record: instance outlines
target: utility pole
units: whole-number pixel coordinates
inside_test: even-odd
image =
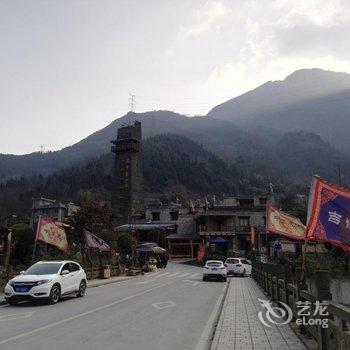
[[[42,155],[44,152],[44,145],[40,145],[39,148],[40,149],[39,151]]]
[[[135,112],[136,102],[136,97],[135,95],[130,93],[129,96],[130,96],[129,98],[129,102],[130,110],[131,112]]]

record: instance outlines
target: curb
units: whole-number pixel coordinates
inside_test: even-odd
[[[88,281],[87,288],[93,288],[109,284],[121,282],[134,278],[136,276],[126,276],[121,278],[117,280],[111,280],[113,281],[107,280],[99,282],[96,282],[90,283]],[[2,294],[0,297],[1,298],[0,302],[0,306],[3,305],[7,304],[7,302],[3,299],[4,297]]]
[[[223,307],[225,302],[228,289],[231,282],[230,278],[224,287],[214,308],[211,314],[203,332],[201,335],[200,339],[195,348],[195,350],[208,350],[212,348],[212,344],[215,338],[217,328],[221,318],[222,312]]]
[[[229,286],[228,286],[225,293],[225,297],[222,303],[220,315],[215,329],[215,333],[213,335],[212,341],[209,348],[210,350],[214,350],[217,349],[218,344],[222,326],[224,320],[224,316],[225,312],[223,310],[227,303],[228,302],[226,297]],[[231,278],[230,281],[231,283]]]
[[[136,276],[126,276],[121,278],[117,280],[111,280],[105,279],[107,280],[102,280],[101,282],[97,281],[98,282],[89,283],[89,281],[88,280],[87,287],[87,288],[91,288],[98,287],[104,285],[116,283],[131,279],[135,277]]]

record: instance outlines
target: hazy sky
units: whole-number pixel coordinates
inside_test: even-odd
[[[340,0],[226,0],[111,0],[70,0],[32,1],[0,0],[0,153],[22,154],[38,150],[42,143],[46,150],[58,149],[76,142],[126,113],[129,108],[129,93],[136,94],[136,112],[158,109],[167,109],[186,114],[206,114],[213,106],[270,80],[282,79],[296,69],[314,67],[350,72],[350,0]]]

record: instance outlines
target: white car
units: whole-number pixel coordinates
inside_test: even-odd
[[[205,281],[209,279],[220,279],[226,282],[227,280],[227,269],[223,262],[218,260],[208,260],[205,265],[203,269],[203,281]]]
[[[81,266],[77,263],[72,261],[41,261],[36,263],[26,270],[21,272],[21,274],[8,281],[5,287],[5,298],[9,304],[16,305],[18,301],[29,300],[42,300],[47,301],[51,304],[55,304],[63,296],[75,294],[79,297],[84,297],[87,284],[87,280],[85,272]]]
[[[225,262],[225,264],[228,270],[228,275],[239,275],[243,277],[249,275],[250,277],[252,269],[251,261],[243,258],[227,258]]]

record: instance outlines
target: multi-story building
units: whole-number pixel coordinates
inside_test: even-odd
[[[253,227],[259,233],[265,232],[266,222],[266,205],[269,203],[274,204],[274,196],[264,197],[265,196],[242,197],[226,196],[220,202],[216,203],[208,210],[196,215],[197,231],[200,236],[205,237],[205,241],[209,242],[216,237],[222,237],[227,241],[227,245],[230,249],[239,250],[246,250],[250,243],[251,231]]]
[[[41,197],[39,198],[33,198],[32,212],[31,215],[30,226],[33,228],[38,221],[39,216],[46,216],[50,218],[55,221],[64,222],[68,218],[74,214],[74,213],[80,208],[72,203],[65,204],[54,200]]]
[[[274,204],[274,196],[254,196],[250,197],[226,196],[220,201],[214,202],[209,206],[203,205],[195,208],[195,213],[190,214],[188,210],[183,211],[179,216],[177,223],[177,233],[167,236],[168,248],[171,256],[191,257],[195,257],[201,244],[207,246],[219,242],[222,249],[227,250],[243,250],[247,251],[252,245],[251,243],[252,227],[257,234],[255,245],[258,248],[266,244],[266,205],[269,203]]]

